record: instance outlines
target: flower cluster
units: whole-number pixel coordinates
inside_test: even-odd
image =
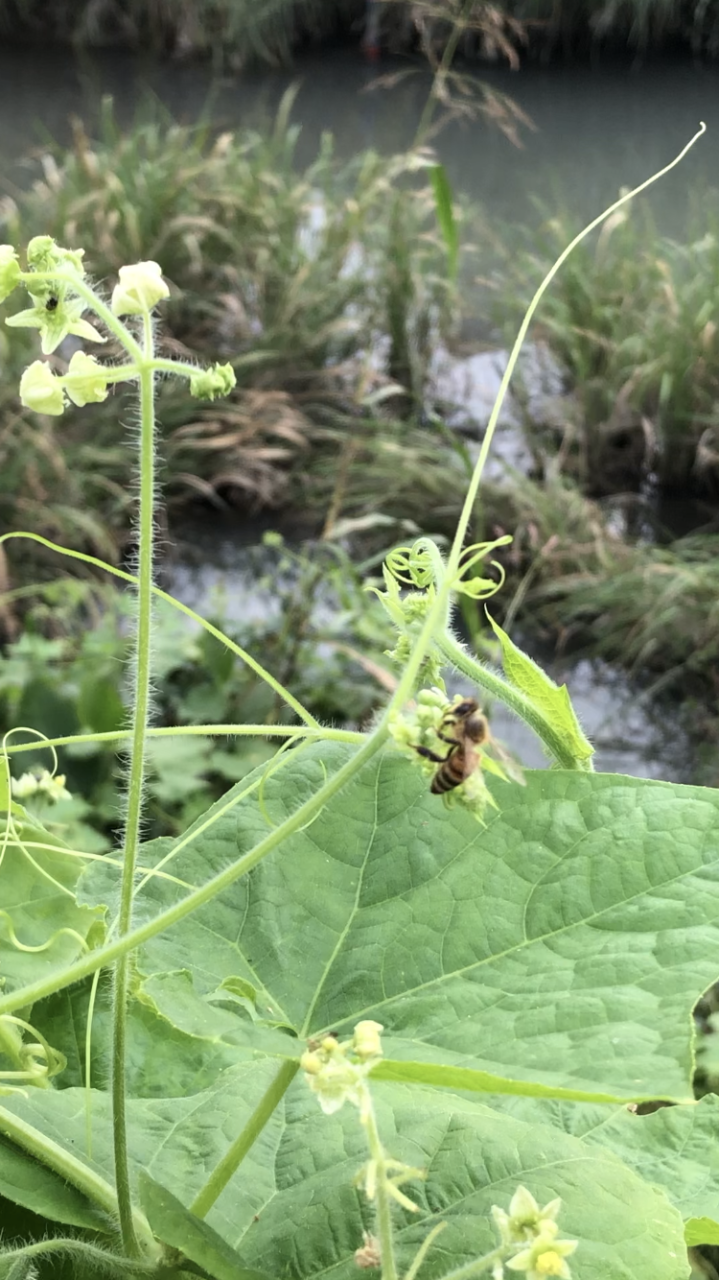
[[[23,800],[39,794],[44,795],[53,803],[71,798],[71,794],[65,787],[66,775],[53,775],[44,769],[37,772],[25,772],[19,779],[11,778],[11,792],[16,799]]]
[[[349,1101],[362,1110],[365,1098],[363,1086],[366,1077],[382,1055],[380,1033],[383,1027],[370,1019],[357,1024],[352,1038],[343,1043],[330,1034],[319,1041],[310,1041],[307,1051],[303,1054],[300,1061],[308,1085],[317,1096],[322,1110],[327,1114],[333,1114]]]
[[[146,261],[121,267],[108,309],[89,289],[85,281],[82,250],[62,249],[49,235],[32,238],[27,248],[27,271],[22,272],[16,251],[9,245],[0,245],[0,303],[20,284],[24,284],[33,305],[6,319],[8,326],[38,328],[43,355],[51,355],[68,336],[103,344],[107,340],[82,314],[92,302],[109,327],[113,327],[112,317],[148,315],[157,304],[170,296],[158,262]],[[140,367],[135,363],[119,367],[100,364],[95,357],[78,350],[72,356],[65,375],[56,374],[46,361],[36,360],[23,373],[19,387],[22,405],[44,415],[61,416],[69,400],[78,406],[105,401],[112,383],[137,377]],[[177,372],[189,377],[191,394],[209,399],[227,395],[235,384],[235,375],[231,364],[216,365],[204,371],[176,364]],[[117,337],[123,334],[123,326],[119,326]]]
[[[562,1280],[571,1280],[571,1272],[565,1260],[577,1249],[577,1241],[559,1239],[556,1218],[562,1202],[557,1197],[542,1208],[526,1188],[519,1185],[510,1203],[509,1213],[496,1206],[492,1206],[492,1215],[499,1232],[502,1244],[509,1248],[520,1246],[520,1250],[505,1263],[495,1267],[494,1280],[501,1280],[504,1265],[509,1271],[525,1273],[527,1280],[544,1280],[548,1277],[558,1277]]]

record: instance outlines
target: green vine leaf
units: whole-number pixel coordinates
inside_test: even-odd
[[[562,1233],[580,1242],[572,1261],[572,1280],[687,1280],[681,1216],[662,1192],[640,1177],[612,1153],[545,1126],[527,1123],[474,1099],[417,1086],[377,1083],[373,1091],[380,1130],[393,1158],[428,1171],[425,1181],[411,1183],[412,1198],[421,1206],[418,1214],[397,1213],[397,1255],[404,1270],[430,1229],[442,1220],[448,1224],[441,1237],[442,1270],[465,1264],[497,1244],[490,1212],[493,1203],[506,1208],[520,1182],[543,1204],[560,1195]],[[354,1253],[372,1222],[366,1199],[353,1182],[367,1155],[355,1108],[348,1106],[331,1117],[323,1116],[302,1078],[297,1078],[253,1148],[207,1216],[212,1238],[235,1252],[236,1278],[250,1270],[302,1280],[330,1275],[336,1280],[354,1280]],[[196,1221],[187,1208],[258,1097],[264,1073],[246,1066],[224,1073],[213,1088],[191,1099],[131,1100],[128,1109],[131,1173],[153,1227],[162,1237],[192,1257],[205,1241],[201,1230],[192,1241],[190,1228]],[[76,1118],[84,1103],[82,1090],[36,1091],[29,1100],[13,1098],[8,1109],[49,1134],[60,1145],[76,1153]],[[93,1163],[106,1179],[112,1176],[112,1151],[106,1135],[111,1109],[106,1095],[93,1094],[95,1137]],[[203,1256],[201,1264],[215,1277],[227,1275]],[[158,1191],[140,1179],[150,1169]]]
[[[536,1124],[550,1125],[564,1133],[579,1137],[586,1143],[612,1152],[639,1175],[662,1189],[685,1219],[686,1245],[719,1244],[719,1202],[717,1191],[719,1184],[719,1153],[716,1136],[719,1125],[719,1096],[709,1094],[697,1104],[677,1107],[662,1107],[644,1116],[624,1107],[615,1111],[593,1106],[572,1106],[560,1101],[544,1102],[516,1098],[503,1100],[501,1107],[514,1117]]]
[[[97,1232],[110,1233],[114,1231],[114,1224],[83,1195],[59,1176],[29,1155],[0,1138],[0,1194],[12,1202],[56,1222]]]
[[[316,820],[215,900],[138,950],[138,978],[184,969],[193,955],[193,989],[202,1001],[233,975],[252,985],[266,1021],[294,1029],[300,1039],[328,1030],[347,1032],[362,1018],[383,1023],[388,1058],[467,1067],[506,1079],[605,1097],[686,1099],[691,1096],[693,1049],[690,1012],[698,996],[716,977],[713,941],[719,899],[718,792],[629,778],[560,771],[528,772],[525,788],[488,780],[499,807],[483,830],[468,813],[447,811],[411,762],[389,748],[364,767],[348,789],[329,803]],[[195,885],[221,870],[267,835],[267,820],[255,800],[209,824],[213,809],[184,836],[182,852],[165,869]],[[265,787],[264,807],[273,823],[279,823],[351,754],[352,748],[326,744],[306,749]],[[153,878],[136,898],[136,919],[150,919],[185,894],[174,883]],[[98,862],[83,874],[83,889],[95,903],[116,871]],[[236,1035],[250,1044],[257,1031],[240,1009]],[[153,847],[145,847],[142,865],[151,864]]]
[[[719,1224],[716,1220],[705,1217],[689,1219],[685,1225],[685,1240],[687,1247],[703,1245],[719,1245]]]
[[[516,646],[499,624],[487,613],[488,620],[500,643],[504,670],[509,682],[529,698],[540,713],[565,739],[574,758],[578,760],[589,760],[595,750],[584,734],[571,702],[567,686],[553,682],[536,662]]]

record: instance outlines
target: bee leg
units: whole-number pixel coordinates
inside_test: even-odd
[[[439,764],[444,763],[450,758],[451,752],[444,756],[438,755],[438,754],[423,746],[413,745],[413,749],[424,758],[428,759],[433,762]]]

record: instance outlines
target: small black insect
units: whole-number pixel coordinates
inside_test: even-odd
[[[58,297],[52,296],[47,299],[47,301],[45,305],[45,309],[50,312],[54,311],[58,306]]]

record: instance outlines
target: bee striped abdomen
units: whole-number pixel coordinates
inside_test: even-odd
[[[466,769],[463,751],[457,750],[451,754],[434,775],[431,786],[431,793],[436,794],[443,794],[461,785],[465,780]]]

